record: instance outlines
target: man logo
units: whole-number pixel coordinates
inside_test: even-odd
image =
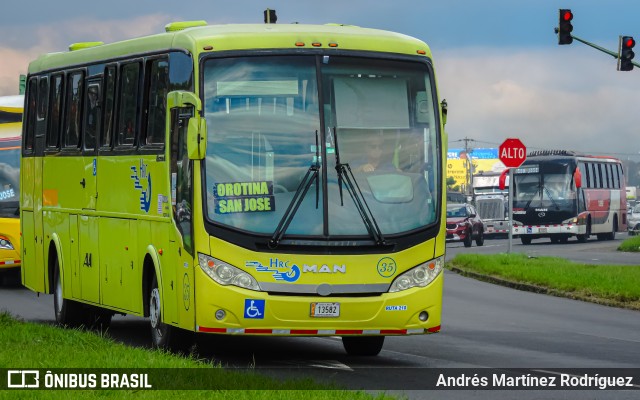
[[[346,265],[334,265],[332,270],[328,265],[324,264],[319,269],[317,265],[308,265],[304,264],[303,267],[303,274],[308,272],[313,273],[338,273],[338,272],[342,273],[346,273]]]

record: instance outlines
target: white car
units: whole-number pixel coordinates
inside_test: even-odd
[[[628,214],[628,231],[629,235],[638,235],[640,232],[640,203],[636,204]]]

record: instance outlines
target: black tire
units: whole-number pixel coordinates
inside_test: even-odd
[[[589,238],[591,234],[591,224],[589,219],[587,222],[587,225],[586,232],[584,235],[578,234],[580,235],[576,235],[577,241],[580,243],[586,243]]]
[[[485,238],[484,236],[484,232],[481,230],[480,230],[476,239],[476,245],[479,246],[483,246]]]
[[[344,336],[342,338],[343,346],[348,355],[353,356],[377,356],[383,347],[385,336]]]
[[[189,350],[193,342],[193,336],[191,333],[164,323],[162,322],[161,303],[162,305],[157,279],[154,274],[152,282],[151,289],[149,293],[149,314],[151,329],[151,341],[152,347],[166,349],[178,352],[185,352]]]
[[[532,238],[529,236],[520,236],[521,243],[524,245],[528,245],[531,244]]]
[[[615,240],[616,235],[618,228],[618,226],[617,219],[614,219],[613,223],[612,232],[608,234],[607,239],[608,240]]]
[[[466,232],[466,234],[465,238],[463,242],[465,247],[471,247],[472,245],[472,234],[471,230],[470,230]]]
[[[59,264],[57,258],[55,258],[54,265],[54,309],[56,322],[60,325],[71,327],[77,327],[84,324],[84,311],[81,304],[71,300],[63,298],[63,291]]]
[[[557,236],[554,235],[550,236],[550,239],[551,243],[556,244],[560,242],[560,238]]]

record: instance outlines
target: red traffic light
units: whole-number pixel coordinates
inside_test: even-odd
[[[564,21],[570,21],[573,19],[573,15],[571,11],[569,10],[565,10],[563,13],[562,17]]]
[[[635,45],[635,40],[631,37],[626,37],[624,42],[623,45],[627,48],[633,48]]]

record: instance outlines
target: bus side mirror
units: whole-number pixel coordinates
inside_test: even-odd
[[[506,186],[507,183],[506,182],[508,176],[509,170],[507,167],[501,174],[499,178],[499,188],[500,190],[504,190]]]
[[[187,135],[187,151],[189,159],[198,160],[204,159],[206,154],[207,134],[207,130],[206,119],[195,116],[189,119]]]
[[[177,107],[182,108],[193,108],[193,115],[189,120],[187,128],[187,152],[189,159],[203,159],[206,153],[207,133],[206,119],[200,117],[200,113],[202,109],[202,103],[198,96],[193,92],[177,90],[169,92],[167,96],[167,109],[170,110]]]
[[[577,167],[576,170],[574,172],[574,180],[576,188],[578,189],[582,187],[581,177],[581,173],[579,169]]]
[[[446,99],[444,99],[441,101],[442,119],[443,125],[446,125],[447,121],[448,105]]]

